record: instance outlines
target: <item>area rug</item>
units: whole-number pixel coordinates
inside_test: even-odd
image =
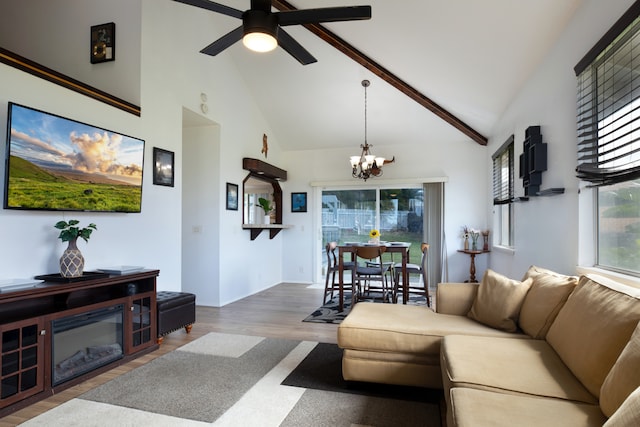
[[[319,343],[281,384],[286,385],[333,392],[356,394],[399,400],[404,400],[418,402],[429,402],[435,404],[440,404],[444,397],[442,391],[417,387],[399,386],[360,382],[345,381],[342,376],[342,359],[343,351],[336,344]]]
[[[381,427],[402,425],[411,426],[440,426],[440,413],[438,405],[429,400],[414,401],[375,395],[363,392],[357,393],[334,386],[333,390],[316,389],[317,380],[310,382],[307,387],[286,385],[282,383],[304,361],[303,370],[318,373],[324,371],[327,377],[334,378],[341,373],[336,362],[336,352],[323,345],[313,352],[319,343],[215,333],[211,333],[158,358],[49,411],[23,424],[27,426],[67,425],[72,426],[104,426],[139,425],[200,427],[205,426],[351,426],[355,424]],[[323,354],[331,363],[325,364]]]
[[[351,292],[345,292],[344,302],[342,311],[339,310],[339,297],[336,295],[329,301],[317,309],[303,320],[303,322],[324,323],[337,324],[341,323],[351,310]],[[424,296],[414,295],[410,295],[408,304],[413,305],[426,305],[426,299]],[[377,303],[382,303],[383,301],[380,295],[370,295],[358,301],[379,302]],[[399,301],[400,305],[403,302]]]

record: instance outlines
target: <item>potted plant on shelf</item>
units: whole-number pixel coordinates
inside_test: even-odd
[[[61,230],[58,237],[64,242],[68,242],[68,246],[63,253],[60,259],[60,272],[61,276],[66,278],[79,277],[83,275],[84,265],[84,259],[81,253],[77,247],[77,240],[79,237],[88,242],[93,231],[98,229],[94,223],[90,223],[87,227],[82,228],[78,228],[79,220],[69,220],[68,222],[64,221],[60,221],[55,224],[55,228]]]
[[[270,213],[274,208],[270,200],[261,197],[257,200],[264,211],[265,214],[264,219],[264,224],[270,224]]]

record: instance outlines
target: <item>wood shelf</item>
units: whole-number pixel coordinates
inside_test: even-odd
[[[251,236],[251,240],[255,240],[259,236],[263,230],[269,230],[270,239],[273,239],[281,230],[290,228],[294,227],[292,225],[274,224],[243,224],[242,229],[250,230]]]

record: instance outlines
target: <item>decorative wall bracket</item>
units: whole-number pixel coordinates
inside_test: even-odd
[[[540,130],[540,126],[530,126],[525,131],[525,139],[523,143],[523,152],[520,156],[520,173],[519,177],[523,180],[523,184],[525,196],[518,198],[518,201],[528,201],[529,197],[540,196],[550,196],[563,194],[565,189],[560,187],[544,189],[540,189],[542,182],[542,172],[547,171],[547,144],[542,142],[542,136]]]
[[[540,126],[529,126],[525,132],[525,139],[523,143],[523,152],[520,156],[520,177],[523,181],[525,197],[534,196],[539,192],[542,181],[542,172],[547,170],[547,144],[542,142],[542,136],[540,132]]]

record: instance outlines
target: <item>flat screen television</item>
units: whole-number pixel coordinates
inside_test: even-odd
[[[143,162],[144,158],[144,140],[139,139],[10,102],[8,106],[6,162],[4,209],[47,210],[136,213],[141,211]]]

